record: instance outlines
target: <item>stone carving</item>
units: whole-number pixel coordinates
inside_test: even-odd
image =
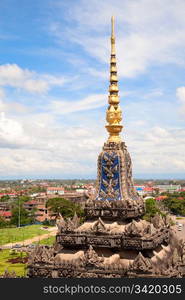
[[[95,266],[96,267],[103,267],[103,266],[102,262],[103,264],[104,259],[103,257],[99,257],[97,253],[96,253],[91,245],[90,245],[88,250],[86,251],[85,256],[86,261],[86,265],[91,267]]]
[[[98,201],[100,200],[91,201],[91,204],[88,203],[85,207],[85,212],[88,218],[102,217],[105,218],[110,219],[110,217],[115,220],[118,219],[126,219],[136,217],[143,215],[145,210],[143,204],[138,201],[128,199],[124,201],[120,200],[111,201],[103,200]]]
[[[80,224],[80,218],[77,216],[76,211],[72,219],[72,222],[75,228],[76,229]]]
[[[63,242],[66,246],[66,244],[71,244],[75,245],[76,244],[76,240],[75,237],[69,235],[65,235],[64,237],[63,235]]]
[[[94,199],[90,198],[86,201],[85,206],[86,207],[92,207],[93,205],[93,200]]]
[[[139,256],[137,256],[133,262],[134,263],[130,266],[129,270],[138,272],[138,271],[146,273],[144,272],[152,272],[152,268],[153,268],[152,264],[149,259],[144,257],[140,251],[138,255]]]
[[[62,232],[63,228],[64,229],[66,225],[66,223],[64,219],[60,213],[59,214],[59,215],[56,220],[56,224],[58,228],[58,233]]]
[[[64,258],[63,253],[59,253],[55,256],[54,261],[55,265],[59,265],[64,267],[65,265],[65,267],[69,265],[80,266],[84,265],[85,259],[84,251],[80,251],[76,252],[72,257],[72,260],[69,254],[69,259],[67,260]]]
[[[78,227],[80,223],[80,218],[77,216],[76,211],[72,219],[71,218],[67,218],[67,220],[64,220],[64,219],[60,213],[59,216],[56,221],[56,224],[58,228],[58,233],[65,232],[69,232],[73,231]]]
[[[155,228],[160,228],[165,226],[164,220],[163,219],[161,215],[157,213],[152,219],[151,221],[153,224]]]
[[[185,265],[185,242],[182,249],[181,259],[183,264]]]
[[[50,278],[52,277],[52,273],[50,269],[50,268],[45,267],[45,268],[42,267],[41,269],[39,266],[33,265],[35,266],[30,266],[28,270],[28,277],[31,278],[39,277]]]
[[[109,267],[113,265],[115,265],[119,266],[120,264],[120,256],[119,254],[115,254],[107,258],[104,258],[104,260],[105,268]]]
[[[168,227],[170,227],[172,223],[172,221],[169,215],[167,214],[164,219],[165,225]]]
[[[105,225],[101,218],[99,218],[93,225],[91,229],[92,232],[97,233],[108,233],[108,230]]]
[[[11,271],[13,272],[7,270],[6,269],[2,275],[0,275],[0,278],[17,278],[20,277],[16,275],[15,271]]]
[[[126,236],[130,236],[133,237],[131,236],[141,237],[143,233],[143,230],[142,229],[134,219],[130,224],[125,227],[125,232],[124,232]]]
[[[75,229],[75,225],[71,219],[72,218],[67,218],[66,220],[66,224],[64,230],[62,231],[67,232],[71,232]]]
[[[98,237],[88,237],[87,240],[89,245],[97,246],[101,247],[99,246],[103,247],[101,246],[107,247],[111,247],[111,241],[110,239],[106,239],[100,236],[101,237],[96,238]]]
[[[173,254],[171,258],[171,263],[173,267],[180,263],[180,259],[177,248],[175,248],[173,252]]]
[[[39,263],[47,263],[52,264],[54,261],[54,248],[52,247],[37,245],[33,251],[31,253],[28,260],[28,264]]]
[[[132,177],[132,163],[130,155],[124,142],[122,145],[122,149],[125,156],[126,168],[126,173],[127,177],[126,181],[127,185],[126,183],[128,190],[128,194],[132,197],[137,197],[138,199],[137,194],[134,188],[134,185]]]
[[[146,234],[148,234],[150,236],[156,233],[157,231],[154,226],[153,224],[148,224],[147,228],[146,229]]]

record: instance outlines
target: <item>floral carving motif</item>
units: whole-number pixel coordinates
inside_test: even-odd
[[[80,218],[77,216],[76,212],[71,220],[71,218],[67,218],[67,220],[64,220],[64,219],[60,213],[59,216],[56,221],[56,224],[58,228],[58,234],[62,233],[60,232],[73,231],[78,227],[80,223]]]
[[[130,267],[130,270],[134,271],[151,272],[152,270],[152,265],[151,261],[147,258],[144,257],[140,251],[138,255],[135,259],[133,263]]]

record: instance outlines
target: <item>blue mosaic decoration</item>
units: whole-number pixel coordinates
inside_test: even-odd
[[[120,182],[120,162],[118,154],[114,151],[110,151],[112,152],[104,152],[101,158],[101,163],[100,184],[99,193],[97,199],[98,200],[106,200],[110,201],[115,200],[120,200],[122,199]]]

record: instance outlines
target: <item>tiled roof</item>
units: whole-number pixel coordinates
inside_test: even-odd
[[[35,200],[31,200],[24,203],[26,206],[27,204],[30,205],[39,203]]]
[[[49,187],[48,186],[47,191],[60,190],[64,191],[64,188],[62,187]]]
[[[153,191],[153,188],[151,187],[146,187],[145,186],[144,191]]]
[[[1,211],[0,209],[0,216],[3,217],[11,217],[12,215],[13,214],[9,211]]]

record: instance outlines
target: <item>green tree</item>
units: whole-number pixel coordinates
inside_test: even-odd
[[[34,186],[29,188],[29,193],[35,193],[46,192],[46,187],[38,186]]]
[[[10,223],[18,226],[20,221],[20,225],[33,224],[34,222],[34,214],[32,212],[28,212],[23,206],[23,203],[16,201],[16,202],[12,208],[11,213],[12,211],[12,215]],[[19,218],[20,215],[20,220]]]
[[[46,205],[50,211],[57,215],[60,213],[65,217],[71,217],[73,216],[75,212],[80,216],[83,216],[83,211],[80,205],[74,203],[66,199],[57,197],[58,198],[52,198],[48,200]]]
[[[168,195],[168,197],[163,201],[165,206],[169,208],[168,209],[174,214],[177,215],[177,214],[185,216],[185,194],[183,193],[178,193],[180,194],[174,193],[170,195]]]
[[[32,200],[31,199],[28,195],[22,195],[18,197],[18,200],[22,203]]]
[[[10,222],[4,221],[6,220],[2,217],[0,217],[0,228],[2,228],[6,227],[9,223]]]
[[[9,195],[5,195],[0,198],[0,202],[6,202],[10,200],[10,196]]]
[[[157,204],[156,200],[152,198],[148,198],[147,200],[146,198],[145,205],[145,216],[144,214],[143,219],[147,220],[148,221],[158,213],[164,216],[164,213],[161,212],[157,205]]]

